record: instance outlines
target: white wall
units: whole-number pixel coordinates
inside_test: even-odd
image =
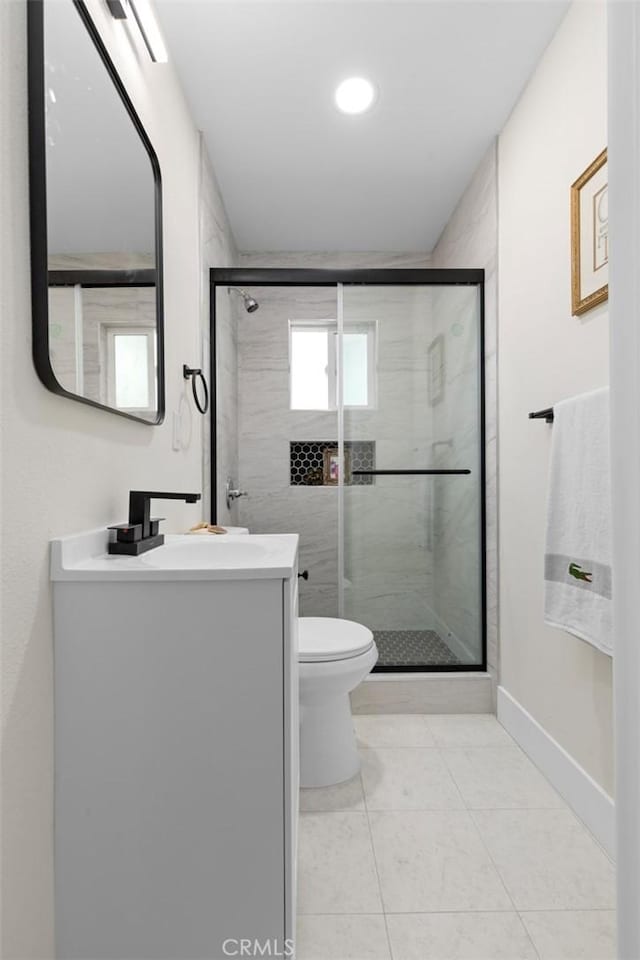
[[[0,167],[2,207],[0,214],[1,427],[2,433],[2,623],[3,955],[9,959],[53,957],[52,844],[53,724],[51,606],[48,579],[48,540],[53,536],[125,519],[128,489],[138,487],[174,490],[200,490],[202,469],[201,425],[195,420],[180,453],[171,451],[171,416],[185,390],[181,364],[198,362],[202,349],[202,311],[198,203],[199,140],[171,65],[153,66],[136,38],[126,41],[125,27],[111,19],[102,0],[88,0],[88,5],[155,146],[163,173],[166,335],[167,421],[162,427],[148,427],[52,395],[38,382],[31,358],[31,322],[29,288],[26,31],[26,3],[0,3]],[[166,529],[182,529],[201,517],[201,507],[164,504],[162,512],[169,517]],[[227,224],[219,221],[217,234],[228,233]],[[219,244],[228,256],[232,245]],[[194,410],[189,400],[184,410]]]
[[[500,682],[603,788],[612,793],[613,769],[611,660],[571,635],[543,625],[543,556],[548,464],[552,426],[526,419],[528,412],[608,383],[608,315],[606,303],[580,318],[571,317],[569,186],[607,144],[606,17],[604,3],[577,2],[572,6],[508,122],[499,140],[499,306]]]

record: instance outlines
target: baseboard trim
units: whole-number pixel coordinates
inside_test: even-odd
[[[502,687],[498,685],[497,696],[497,712],[498,720],[544,774],[587,827],[610,857],[614,858],[615,844],[615,805],[613,800],[571,756],[534,718],[523,706]]]

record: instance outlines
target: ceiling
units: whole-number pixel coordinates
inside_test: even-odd
[[[491,140],[500,130],[569,5],[549,0],[466,0],[311,2],[246,2],[242,0],[155,0],[159,18],[198,126],[203,130],[240,250],[431,251]],[[333,103],[334,89],[342,78],[363,74],[376,84],[379,96],[372,111],[356,117],[339,114]]]

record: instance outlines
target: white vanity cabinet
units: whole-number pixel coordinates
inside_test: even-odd
[[[298,762],[297,613],[297,536],[220,538],[168,537],[166,545],[137,558],[107,557],[103,531],[52,543],[55,650],[55,891],[58,958],[129,960],[147,958],[217,960],[233,954],[236,939],[271,944],[271,957],[294,938]]]

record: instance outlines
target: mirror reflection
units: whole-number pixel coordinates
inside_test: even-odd
[[[66,391],[93,402],[151,422],[159,421],[159,288],[156,255],[156,179],[148,145],[100,53],[84,8],[70,0],[46,0],[44,7],[44,58],[48,272],[48,314],[49,360],[57,382]]]

